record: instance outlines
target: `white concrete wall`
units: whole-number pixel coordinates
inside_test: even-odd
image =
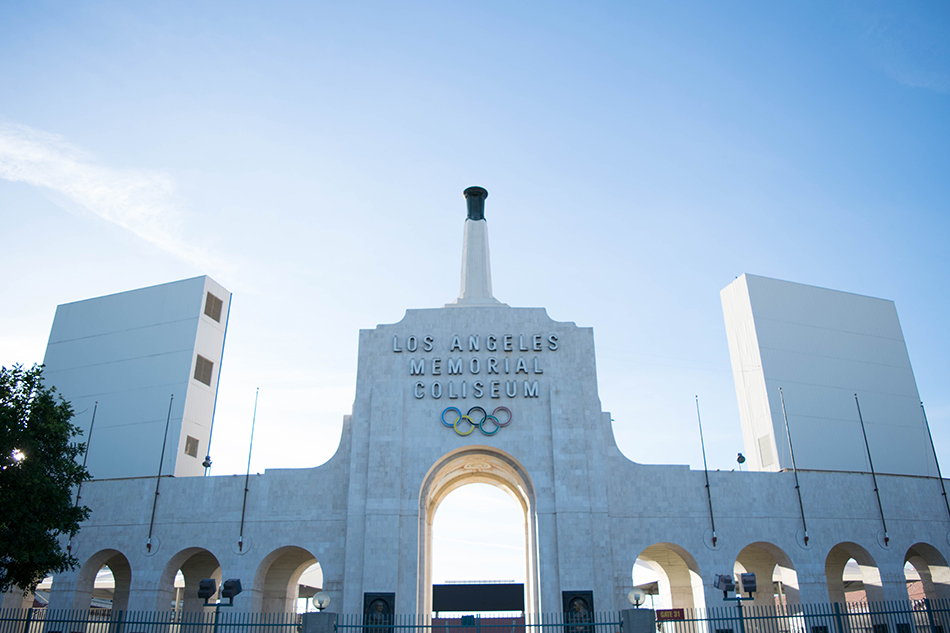
[[[593,590],[596,610],[625,609],[634,562],[648,547],[658,564],[666,564],[674,606],[721,605],[722,595],[711,587],[714,574],[731,572],[742,549],[751,544],[783,552],[797,579],[802,602],[826,602],[830,598],[825,565],[831,551],[859,551],[875,564],[881,578],[878,594],[888,599],[906,599],[903,568],[906,553],[915,543],[926,543],[949,559],[948,518],[936,479],[884,475],[878,479],[890,536],[887,545],[869,475],[831,472],[801,472],[802,494],[810,540],[806,543],[792,473],[710,472],[711,489],[718,539],[714,547],[703,473],[684,466],[645,466],[628,461],[620,452],[598,398],[592,330],[550,320],[542,309],[482,308],[409,310],[401,322],[361,331],[356,397],[352,416],[345,419],[340,448],[328,463],[314,469],[272,470],[251,479],[242,548],[238,548],[244,477],[170,478],[163,480],[155,518],[153,551],[145,550],[154,493],[155,478],[93,482],[84,486],[83,499],[94,510],[74,543],[81,561],[111,548],[128,557],[131,571],[129,609],[165,608],[175,570],[189,560],[193,574],[212,573],[216,561],[221,578],[239,577],[246,588],[235,608],[249,611],[285,603],[272,589],[310,556],[320,562],[335,612],[361,612],[363,592],[396,592],[396,611],[409,614],[422,608],[426,545],[423,488],[427,481],[438,487],[440,464],[467,450],[490,456],[481,467],[467,461],[484,479],[492,476],[491,462],[512,464],[529,486],[530,522],[536,525],[537,580],[539,599],[529,610],[560,611],[562,590]],[[466,412],[472,405],[509,407],[513,421],[494,435],[460,435],[439,420],[444,408],[455,405]],[[53,606],[73,606],[81,592],[75,572],[58,576],[53,583]],[[474,397],[473,382],[500,380],[497,399],[487,385],[482,398]],[[524,395],[523,381],[538,381],[537,397]],[[462,359],[462,374],[449,374],[449,359]],[[499,485],[510,485],[512,471],[497,469]],[[518,379],[516,396],[507,397],[504,382]],[[412,375],[410,367],[426,359],[425,375]],[[469,335],[479,337],[480,350],[469,350]],[[491,358],[495,358],[499,374],[486,373]],[[443,395],[433,398],[432,383],[440,382]],[[487,336],[497,337],[497,350],[488,350]],[[471,373],[473,359],[478,359],[479,374]],[[431,371],[436,358],[440,359],[438,376]],[[431,337],[431,351],[424,351],[426,336]],[[462,349],[451,349],[457,335]]]
[[[44,380],[72,403],[76,422],[88,437],[95,403],[99,402],[90,443],[87,467],[95,478],[146,476],[157,474],[171,395],[175,394],[162,473],[179,475],[203,475],[201,464],[206,453],[214,399],[221,362],[230,292],[206,276],[62,305],[57,308],[45,358]],[[197,352],[215,363],[210,387],[193,379]],[[203,313],[208,290],[224,301],[220,322],[215,322]],[[199,439],[198,456],[194,458],[184,454],[186,435]]]
[[[858,395],[874,468],[881,473],[936,476],[936,466],[922,415],[919,396],[894,304],[890,301],[744,274],[721,292],[747,458],[752,469],[771,471],[792,468],[779,392],[782,387],[797,466],[802,469],[869,472],[869,464],[854,396]]]

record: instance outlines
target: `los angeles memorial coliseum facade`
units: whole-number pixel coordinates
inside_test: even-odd
[[[464,234],[461,295],[443,308],[408,310],[400,322],[360,331],[356,398],[334,457],[315,469],[269,470],[254,479],[242,524],[243,477],[199,477],[213,402],[231,294],[206,277],[89,301],[148,301],[159,291],[165,299],[180,290],[196,299],[174,303],[195,320],[180,372],[188,397],[175,399],[166,471],[153,517],[155,475],[102,457],[97,478],[82,487],[82,500],[93,512],[71,545],[82,565],[77,571],[56,576],[49,605],[54,608],[88,608],[96,574],[106,564],[115,575],[114,609],[167,610],[175,597],[174,579],[180,570],[185,579],[184,610],[201,609],[196,590],[200,578],[242,578],[244,592],[234,609],[269,612],[294,610],[299,575],[319,561],[335,612],[362,613],[367,595],[382,596],[396,613],[429,613],[432,609],[432,520],[439,503],[458,486],[478,481],[501,487],[517,499],[524,511],[526,554],[525,610],[534,613],[562,612],[564,592],[583,592],[598,611],[626,608],[633,564],[639,558],[658,572],[659,603],[673,608],[722,605],[722,594],[711,585],[714,574],[730,570],[755,572],[759,580],[756,603],[774,604],[774,577],[788,602],[845,601],[844,565],[857,560],[868,600],[906,600],[905,563],[916,568],[928,597],[950,597],[950,517],[894,306],[892,302],[745,275],[721,293],[751,473],[715,472],[706,473],[683,466],[639,465],[622,456],[599,400],[592,329],[550,320],[544,309],[510,307],[493,299],[483,189],[469,188]],[[83,311],[94,303],[60,305],[47,354],[47,375],[79,411],[91,403],[94,374],[69,358],[78,354]],[[119,345],[125,352],[82,350],[85,355],[123,353],[147,357],[159,335],[144,343]],[[797,405],[787,433],[780,398],[794,395]],[[115,380],[139,379],[150,370],[124,367]],[[105,451],[111,441],[105,431],[92,444]],[[7,594],[3,606],[19,606],[20,595]],[[792,470],[791,436],[797,468]]]

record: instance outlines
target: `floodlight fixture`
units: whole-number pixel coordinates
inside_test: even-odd
[[[212,579],[203,579],[199,581],[198,597],[203,599],[206,602],[216,594],[217,590],[216,580]]]
[[[723,591],[724,596],[729,592],[735,590],[735,583],[732,574],[718,574],[713,585],[719,590]]]
[[[742,588],[742,592],[750,594],[756,592],[756,579],[754,573],[741,573],[740,576],[741,584]]]
[[[221,594],[223,598],[226,598],[233,602],[233,598],[242,592],[241,580],[234,578],[225,580],[222,586]]]

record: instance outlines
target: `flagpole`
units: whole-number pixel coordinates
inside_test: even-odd
[[[806,522],[797,470],[789,427],[784,399],[784,395],[781,386],[779,389],[785,426],[790,452],[792,465],[795,481],[795,487],[798,497],[803,526],[804,540],[804,545],[807,546],[809,539]]]
[[[238,545],[239,551],[243,551],[243,530],[245,522],[247,497],[249,490],[249,476],[254,433],[256,422],[256,414],[259,392],[259,386],[255,393],[255,401],[252,419],[252,426],[249,447],[248,459],[245,482],[244,494],[242,506],[242,512]]]
[[[154,524],[154,520],[156,511],[163,464],[167,441],[167,436],[170,423],[170,418],[172,410],[174,395],[171,393],[168,411],[158,472],[151,516],[148,537],[146,543],[147,552],[151,554],[152,544],[152,537]]]
[[[884,531],[884,545],[887,546],[889,542],[889,538],[884,514],[875,472],[872,461],[866,431],[861,412],[857,394],[854,395],[865,444],[874,486]]]
[[[701,420],[698,398],[696,394],[696,407],[704,465],[705,485],[710,516],[712,529],[712,544],[714,548],[717,543],[717,537],[714,518],[713,508],[711,500],[711,496],[707,464]]]

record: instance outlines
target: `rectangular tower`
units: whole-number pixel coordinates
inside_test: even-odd
[[[774,471],[792,468],[779,390],[783,391],[797,468],[803,469],[869,472],[869,462],[855,399],[857,393],[875,471],[883,473],[936,476],[935,462],[920,405],[918,391],[895,307],[892,301],[744,274],[720,292],[737,395],[746,453],[751,470]]]
[[[57,306],[45,358],[44,380],[73,405],[75,423],[83,429],[85,441],[89,441],[88,468],[94,478],[155,476],[158,472],[170,400],[174,394],[161,473],[179,476],[196,476],[204,473],[202,463],[208,449],[219,371],[222,357],[231,293],[207,276],[194,278]],[[96,401],[98,405],[92,436],[89,430]]]

